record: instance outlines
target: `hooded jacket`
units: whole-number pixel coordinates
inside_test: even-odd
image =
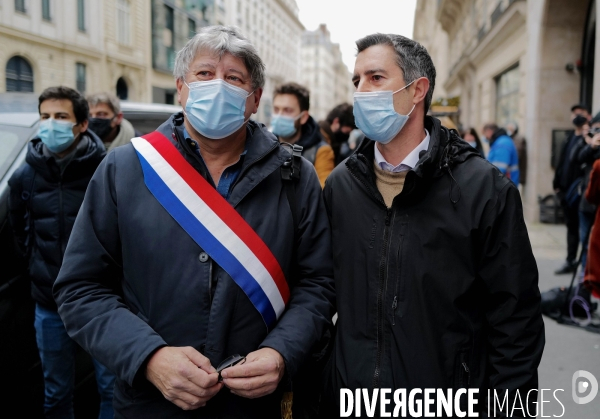
[[[328,367],[326,387],[332,418],[338,415],[340,389],[374,388],[437,389],[479,388],[482,399],[489,389],[509,389],[511,397],[518,388],[524,395],[530,389],[537,389],[537,371],[544,345],[544,329],[541,315],[537,268],[524,221],[519,193],[516,186],[453,132],[442,127],[437,119],[426,117],[425,127],[431,135],[428,150],[422,151],[417,165],[407,173],[402,192],[394,198],[391,208],[387,208],[376,186],[374,171],[374,142],[366,139],[353,155],[335,169],[327,180],[324,195],[331,223],[338,319],[335,343]],[[479,407],[483,409],[486,401],[480,400]]]
[[[9,181],[10,190],[9,205],[11,222],[20,247],[28,256],[28,274],[32,281],[32,296],[35,301],[46,308],[57,310],[51,289],[60,269],[67,243],[91,177],[106,154],[102,141],[92,131],[86,131],[74,151],[62,160],[47,150],[39,138],[32,139],[28,145],[26,161],[12,176]]]
[[[335,159],[333,150],[330,145],[326,142],[321,134],[319,125],[310,115],[308,120],[302,127],[301,137],[296,144],[303,147],[302,156],[314,165],[320,182],[322,187],[325,181],[335,166]]]
[[[145,365],[150,355],[163,346],[191,346],[210,359],[212,365],[217,366],[226,358],[235,354],[245,355],[262,347],[274,348],[283,356],[287,375],[293,378],[333,317],[333,285],[329,226],[316,174],[308,162],[302,161],[301,174],[294,188],[298,205],[298,225],[294,225],[293,216],[280,173],[282,164],[289,159],[289,153],[263,125],[248,121],[246,142],[247,150],[239,177],[232,187],[228,201],[263,240],[277,260],[291,287],[290,299],[285,311],[271,331],[267,332],[264,321],[247,296],[225,271],[208,256],[159,203],[146,186],[140,162],[132,144],[126,144],[111,151],[94,175],[67,248],[64,263],[54,288],[60,314],[70,336],[96,359],[116,374],[114,405],[117,417],[149,418],[154,417],[185,418],[273,418],[280,414],[280,391],[253,401],[233,395],[225,388],[204,407],[193,411],[184,411],[166,399],[145,377]],[[212,184],[207,168],[183,137],[183,114],[179,112],[158,128],[200,174]]]
[[[490,150],[488,154],[488,160],[500,170],[504,174],[518,186],[520,182],[520,174],[517,150],[512,139],[502,127],[495,132],[490,140]]]

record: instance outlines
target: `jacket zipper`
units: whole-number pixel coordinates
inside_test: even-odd
[[[378,388],[379,384],[383,341],[383,293],[385,282],[385,268],[389,244],[389,235],[390,217],[392,213],[392,209],[387,207],[382,197],[374,193],[372,189],[365,181],[355,174],[352,168],[348,167],[351,174],[358,182],[362,184],[371,195],[386,211],[384,234],[383,253],[380,263],[379,270],[379,284],[377,300],[377,328],[376,341],[377,347],[376,358],[376,362],[373,381],[373,388]]]
[[[376,360],[373,383],[373,388],[378,388],[380,376],[381,360],[383,348],[383,331],[384,309],[383,305],[385,284],[386,280],[386,268],[389,244],[390,218],[392,214],[392,209],[387,209],[386,213],[382,254],[379,269],[379,283],[377,299],[377,326],[376,343],[377,345]]]
[[[392,320],[392,325],[395,326],[395,319],[396,309],[398,308],[399,296],[398,298],[399,290],[399,285],[402,280],[402,273],[403,265],[402,252],[405,233],[406,224],[402,224],[400,234],[400,240],[397,257],[398,265],[397,279],[395,283],[394,298],[393,297],[392,309],[393,313]],[[404,299],[404,295],[402,295],[402,300]]]
[[[467,386],[471,385],[470,384],[470,371],[466,362],[462,362],[462,366],[465,372],[467,380]]]

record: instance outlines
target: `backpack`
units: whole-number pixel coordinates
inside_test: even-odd
[[[320,383],[326,364],[332,351],[335,329],[333,325],[330,329],[326,330],[320,341],[316,343],[301,369],[292,380],[291,389],[287,389],[282,402],[282,417],[292,417],[296,419],[308,419],[314,417],[318,414],[322,389],[314,383]],[[302,153],[303,147],[301,146],[282,143],[282,145],[291,149],[291,154],[281,167],[281,174],[286,194],[292,213],[294,228],[294,237],[296,241],[299,235],[298,231],[299,219],[295,189],[296,181],[300,179]],[[297,280],[296,278],[290,278],[291,289]]]

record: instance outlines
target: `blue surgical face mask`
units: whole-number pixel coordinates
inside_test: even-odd
[[[73,128],[76,124],[69,121],[60,121],[50,118],[40,122],[40,123],[37,135],[50,151],[54,153],[59,153],[69,148],[75,140],[75,137],[73,133]]]
[[[357,127],[370,139],[385,144],[389,143],[402,129],[416,105],[414,105],[408,115],[401,115],[395,111],[393,101],[393,95],[410,86],[414,81],[396,91],[355,92],[353,112]]]
[[[287,138],[292,136],[297,133],[297,129],[295,123],[302,115],[302,111],[296,118],[282,115],[275,115],[272,120],[272,130],[273,134],[279,137]]]
[[[215,80],[195,82],[188,84],[184,82],[189,89],[189,93],[185,109],[185,114],[188,120],[195,130],[203,136],[210,139],[222,139],[236,132],[246,121],[244,117],[246,100],[253,92],[249,94],[246,90],[232,85],[221,79],[213,79]]]

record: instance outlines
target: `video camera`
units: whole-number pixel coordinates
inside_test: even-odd
[[[591,139],[592,138],[597,134],[600,134],[600,127],[595,127],[597,128],[590,128],[589,133],[588,131],[588,135]]]

